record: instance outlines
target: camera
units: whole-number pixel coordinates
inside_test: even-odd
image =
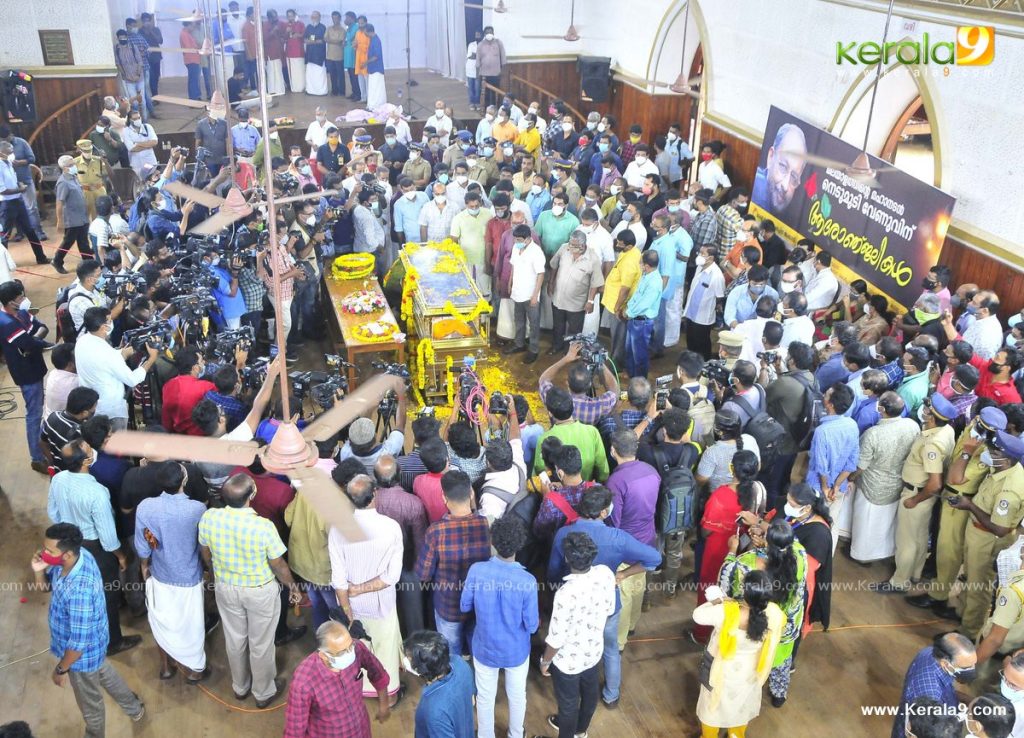
[[[779,359],[779,355],[777,351],[765,351],[761,352],[757,352],[756,356],[767,364],[772,365]]]
[[[123,335],[123,344],[131,346],[133,350],[137,352],[145,349],[147,345],[159,348],[169,344],[174,332],[169,320],[159,320],[151,324],[125,331]]]
[[[350,368],[354,366],[353,364],[346,361],[336,354],[328,354],[323,355],[329,371],[339,372],[344,368]]]
[[[508,404],[504,395],[499,391],[496,390],[492,392],[489,403],[489,413],[496,415],[508,415]]]
[[[189,153],[189,148],[184,146],[174,146],[171,150],[171,155],[180,155],[187,156]]]
[[[388,390],[379,402],[378,411],[381,420],[387,425],[395,417],[397,409],[397,396],[394,390]],[[407,365],[396,363],[372,362],[371,366],[375,369],[389,375],[403,377],[408,388],[411,381]]]
[[[608,358],[608,351],[600,342],[596,334],[592,333],[580,333],[569,336],[564,340],[569,343],[578,343],[581,347],[580,358],[588,367],[593,374],[602,368]]]
[[[208,350],[211,358],[219,362],[230,363],[234,361],[235,352],[239,347],[247,350],[251,347],[255,339],[255,334],[251,325],[236,329],[223,331],[210,338],[208,342]]]
[[[119,296],[127,294],[129,284],[133,285],[136,294],[140,294],[146,290],[147,284],[146,278],[142,274],[129,271],[122,271],[115,274],[107,274],[103,290],[105,295],[111,299],[115,299]]]
[[[257,391],[265,382],[270,361],[270,357],[261,357],[250,364],[243,367],[240,373],[240,379],[244,391]]]
[[[313,371],[293,371],[288,374],[292,392],[298,398],[302,399],[308,395],[319,405],[325,409],[332,407],[338,390],[348,391],[348,381],[346,377],[338,375],[332,375],[327,372]]]
[[[275,188],[286,194],[292,194],[298,190],[300,186],[299,180],[292,174],[285,172],[286,173],[275,174],[273,180]]]
[[[732,372],[726,365],[725,360],[718,359],[706,361],[701,371],[701,375],[710,381],[715,382],[721,385],[727,385],[729,376]]]
[[[668,401],[668,397],[673,377],[672,375],[663,375],[656,378],[656,410],[661,411],[667,407]]]
[[[208,287],[198,287],[191,293],[178,295],[171,298],[171,302],[176,308],[182,320],[187,322],[197,320],[207,316],[209,312],[217,303]]]

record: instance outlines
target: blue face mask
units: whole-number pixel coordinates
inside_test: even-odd
[[[468,150],[469,146],[469,144],[467,143],[462,143],[464,144],[460,144],[460,148],[464,151]]]
[[[609,150],[610,146],[610,144],[606,143],[599,143],[598,148],[601,153],[605,153]]]
[[[966,306],[966,312],[972,315],[976,315],[979,309],[977,305],[971,303]]]
[[[449,180],[449,175],[445,173],[443,173],[438,175],[438,181],[442,183],[443,184],[447,184]]]
[[[760,285],[750,284],[748,288],[752,294],[759,295],[763,293],[766,285]]]
[[[483,150],[483,154],[485,157],[489,157],[493,156],[494,152],[494,148],[492,147],[484,147]]]
[[[679,211],[681,206],[677,205],[668,205],[667,207],[668,211],[674,213]]]
[[[100,277],[96,284],[95,289],[99,291],[103,290],[107,282],[106,277]]]

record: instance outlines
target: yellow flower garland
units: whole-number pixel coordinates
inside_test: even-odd
[[[446,358],[446,369],[445,373],[446,379],[447,403],[449,407],[453,407],[454,403],[454,386],[455,382],[452,374],[453,358],[450,354]]]
[[[398,326],[392,323],[386,323],[379,321],[375,321],[380,325],[387,326],[387,331],[383,334],[379,336],[373,334],[367,329],[365,324],[357,326],[353,331],[354,337],[363,343],[383,343],[393,341],[395,336],[398,332]]]
[[[332,262],[332,275],[335,279],[344,280],[362,279],[373,273],[375,266],[375,258],[373,254],[367,253],[354,253],[339,256]]]
[[[449,312],[452,316],[460,319],[467,323],[475,321],[481,314],[493,312],[489,302],[481,298],[473,309],[468,313],[463,313],[459,312],[451,301],[447,300],[443,306],[445,311]]]
[[[413,316],[413,299],[419,277],[418,272],[409,264],[403,281],[400,314],[401,319],[406,323],[408,329],[409,323]]]
[[[425,387],[425,367],[428,362],[433,364],[435,360],[435,355],[432,343],[429,338],[423,338],[417,343],[416,352],[418,365],[417,370],[417,375],[418,385],[421,389]]]

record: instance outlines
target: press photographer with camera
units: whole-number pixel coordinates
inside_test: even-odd
[[[212,380],[215,388],[206,392],[202,399],[210,399],[220,407],[226,418],[226,427],[229,432],[238,426],[244,419],[250,409],[250,405],[239,398],[243,388],[240,371],[234,366],[223,366],[214,373]]]
[[[404,450],[404,430],[406,426],[408,403],[406,380],[401,376],[391,376],[388,383],[382,386],[378,404],[392,397],[397,398],[397,409],[394,422],[394,429],[378,444],[374,421],[368,417],[357,418],[349,427],[348,439],[340,449],[337,459],[340,462],[348,458],[354,458],[360,461],[367,470],[367,474],[372,475],[377,460],[383,455],[400,456]],[[380,412],[391,412],[385,404],[385,410]]]
[[[316,216],[316,205],[312,200],[296,204],[296,217],[289,231],[289,248],[294,255],[297,267],[304,272],[306,278],[295,286],[295,295],[292,307],[292,322],[301,331],[290,339],[292,343],[301,344],[304,338],[317,339],[319,334],[316,316],[316,307],[319,290],[321,269],[320,262],[325,235]]]
[[[162,424],[170,433],[181,433],[191,435],[203,435],[192,421],[191,414],[193,407],[209,392],[218,389],[214,383],[206,379],[201,379],[206,370],[206,360],[199,349],[190,346],[181,348],[175,353],[174,364],[179,374],[164,384],[162,392]],[[248,355],[247,349],[239,345],[235,353],[235,366],[237,370],[244,366]]]
[[[91,307],[84,312],[83,325],[85,332],[76,342],[75,353],[75,363],[81,386],[92,387],[99,395],[96,413],[106,415],[111,419],[114,430],[125,430],[128,425],[128,406],[125,397],[125,387],[132,388],[145,380],[148,372],[156,362],[158,351],[154,344],[146,344],[147,357],[141,365],[133,369],[126,364],[126,358],[135,353],[135,349],[130,345],[117,350],[109,343],[108,338],[113,330],[112,312],[105,307]]]
[[[125,307],[125,298],[120,295],[113,300],[102,290],[105,285],[101,280],[102,274],[102,265],[98,260],[90,259],[81,262],[76,269],[77,280],[68,287],[66,303],[66,311],[73,329],[70,333],[66,331],[66,320],[61,325],[62,339],[73,342],[76,335],[82,333],[85,315],[88,309],[95,307],[110,308],[110,319],[116,320]],[[62,300],[58,298],[58,309]]]
[[[761,343],[763,350],[756,353],[756,357],[759,368],[758,381],[761,385],[766,387],[777,379],[784,367],[787,350],[781,346],[783,331],[781,323],[774,321],[767,321],[764,326],[761,336]]]
[[[241,324],[241,317],[246,311],[245,300],[239,289],[239,274],[243,264],[240,257],[233,254],[225,264],[221,253],[215,250],[209,250],[202,253],[202,265],[215,276],[217,280],[211,291],[216,300],[219,311],[213,314],[214,320],[222,327],[232,330],[238,329]]]
[[[600,350],[596,357],[601,359],[600,364],[592,365],[580,360],[586,347],[588,356],[594,356],[593,346],[585,346],[578,336],[569,336],[570,345],[566,355],[543,372],[539,379],[539,389],[541,400],[546,401],[547,394],[554,385],[553,376],[569,364],[567,379],[574,408],[573,418],[582,423],[595,426],[615,408],[620,390],[620,386],[617,376],[613,373],[604,359],[603,348],[596,344]],[[604,391],[598,394],[594,384],[599,375]]]

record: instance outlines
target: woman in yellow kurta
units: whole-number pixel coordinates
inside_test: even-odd
[[[762,687],[770,672],[786,616],[772,600],[773,584],[765,571],[753,570],[744,577],[742,602],[729,599],[712,598],[713,590],[708,596],[709,600],[694,610],[693,619],[697,624],[714,626],[713,632],[702,662],[703,668],[711,658],[710,669],[700,668],[699,675],[702,681],[696,712],[701,724],[702,738],[718,738],[720,728],[727,728],[729,738],[744,738],[747,725],[760,711]]]

